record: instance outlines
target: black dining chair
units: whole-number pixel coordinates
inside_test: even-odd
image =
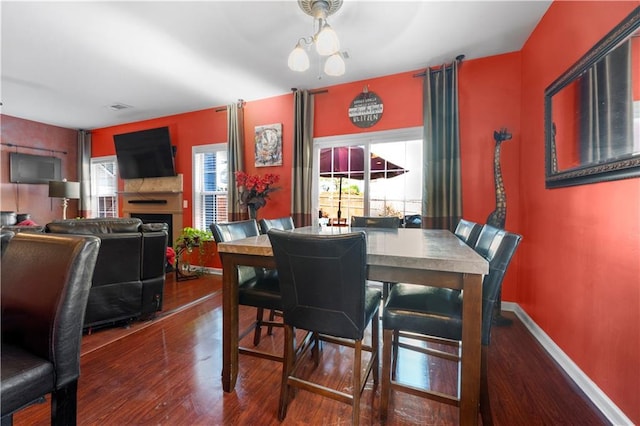
[[[463,219],[461,219],[458,223],[456,228],[454,234],[468,245],[473,248],[475,245],[482,229],[482,225],[474,222]]]
[[[264,319],[264,310],[281,311],[281,301],[279,281],[277,275],[271,271],[260,268],[245,266],[238,266],[238,301],[239,305],[255,307],[257,311],[255,321],[245,330],[241,333],[239,340],[254,330],[254,346],[259,345],[261,338],[261,328],[268,325],[270,333],[273,326],[282,327],[282,323]],[[260,235],[256,220],[251,219],[241,221],[222,223],[211,223],[210,228],[216,243],[226,242]],[[242,347],[238,352],[264,358],[282,361],[282,357]]]
[[[350,227],[363,227],[386,228],[399,228],[401,223],[400,218],[392,216],[352,216]]]
[[[401,283],[393,286],[387,298],[383,313],[383,348],[382,387],[380,413],[382,419],[386,417],[391,389],[404,392],[452,405],[459,406],[459,399],[454,396],[406,385],[396,380],[399,347],[435,356],[460,362],[458,355],[428,347],[419,347],[402,339],[406,337],[429,342],[435,340],[439,343],[449,344],[459,348],[462,343],[462,308],[463,296],[462,291],[452,289]],[[487,374],[487,354],[490,341],[493,308],[500,290],[504,276],[521,239],[520,235],[501,230],[494,233],[488,228],[487,233],[493,234],[491,242],[487,244],[486,258],[489,263],[489,273],[483,278],[482,307],[481,391],[480,403],[483,425],[492,424],[491,410],[489,400]]]
[[[401,224],[400,218],[392,216],[385,217],[381,216],[351,216],[351,227],[356,228],[360,227],[369,228],[398,229]],[[386,299],[390,287],[396,283],[383,282],[383,299]]]
[[[285,419],[292,386],[352,405],[352,424],[356,426],[359,422],[360,397],[370,374],[373,375],[374,384],[378,384],[378,356],[380,291],[366,286],[367,262],[366,237],[363,231],[342,234],[324,235],[314,235],[300,234],[273,229],[268,233],[278,270],[282,295],[285,330],[285,355],[278,415],[281,421]],[[309,380],[299,371],[306,358],[294,355],[294,328],[310,331],[324,341],[354,348],[350,395],[342,390],[332,389]],[[363,375],[361,372],[362,351],[371,353]],[[363,344],[366,329],[371,324],[371,346]],[[312,353],[317,366],[320,356],[317,341]]]
[[[77,389],[80,372],[80,353],[83,321],[101,239],[94,236],[80,236],[31,233],[19,233],[14,236],[7,246],[1,261],[1,291],[2,343],[0,355],[1,380],[1,422],[3,426],[12,424],[15,412],[51,394],[51,425],[75,425],[77,413]]]
[[[260,219],[259,223],[261,234],[267,234],[270,229],[291,230],[295,229],[294,221],[291,216],[272,219]]]

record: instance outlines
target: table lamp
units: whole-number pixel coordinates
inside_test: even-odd
[[[68,199],[80,199],[80,187],[79,182],[69,182],[65,179],[61,181],[49,181],[49,197],[54,198],[63,198],[63,220],[67,219],[66,218],[66,212],[68,205]]]

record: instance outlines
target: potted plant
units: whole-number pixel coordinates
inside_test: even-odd
[[[194,251],[194,247],[198,249],[198,260],[199,268],[195,269],[196,274],[202,273],[204,268],[204,257],[206,253],[205,243],[208,241],[213,241],[213,236],[211,232],[189,227],[185,227],[175,242],[176,252],[176,263],[175,267],[178,273],[184,275],[192,275],[191,264],[184,260]]]

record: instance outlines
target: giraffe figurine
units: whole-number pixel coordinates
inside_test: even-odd
[[[501,144],[506,140],[510,140],[512,136],[504,127],[499,132],[494,130],[494,137],[496,144],[494,154],[494,176],[496,195],[496,209],[487,217],[487,224],[503,230],[506,218],[506,196],[503,183],[500,161]],[[496,304],[494,305],[493,318],[493,324],[500,326],[507,326],[513,323],[511,320],[501,315],[501,289],[497,296]]]
[[[496,143],[494,153],[494,177],[496,197],[496,208],[488,217],[486,223],[497,228],[504,229],[506,218],[506,195],[503,183],[500,161],[501,145],[505,140],[510,140],[512,136],[504,127],[499,132],[494,130],[494,138]]]

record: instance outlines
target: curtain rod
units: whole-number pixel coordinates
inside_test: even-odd
[[[313,90],[309,91],[309,94],[315,95],[318,94],[322,94],[327,93],[330,91],[327,89],[323,89],[314,91]],[[291,91],[296,91],[299,89],[295,88],[291,88]]]
[[[239,108],[242,108],[244,106],[245,102],[243,99],[238,99],[238,104]],[[215,109],[215,112],[219,112],[226,111],[227,109],[227,107],[223,107]]]
[[[51,149],[36,147],[34,147],[23,145],[8,143],[4,143],[4,142],[0,144],[11,147],[15,147],[22,148],[37,150],[45,151],[53,153],[61,153],[66,155],[68,151],[64,151]]]
[[[426,70],[420,73],[414,74],[413,73],[413,77],[422,77],[426,76]],[[462,62],[463,58],[464,60],[465,55],[458,55],[455,59],[456,62]],[[443,68],[438,69],[439,70],[434,70],[434,72],[441,72],[444,67],[445,69],[447,66],[448,65],[444,65]]]
[[[328,93],[328,89],[322,89],[324,90],[310,91],[308,92],[313,95],[319,94]],[[226,107],[222,107],[215,110],[215,112],[219,112],[226,111]],[[293,88],[290,90],[294,91],[298,90],[297,88]],[[242,105],[244,102],[245,101],[242,101]]]

